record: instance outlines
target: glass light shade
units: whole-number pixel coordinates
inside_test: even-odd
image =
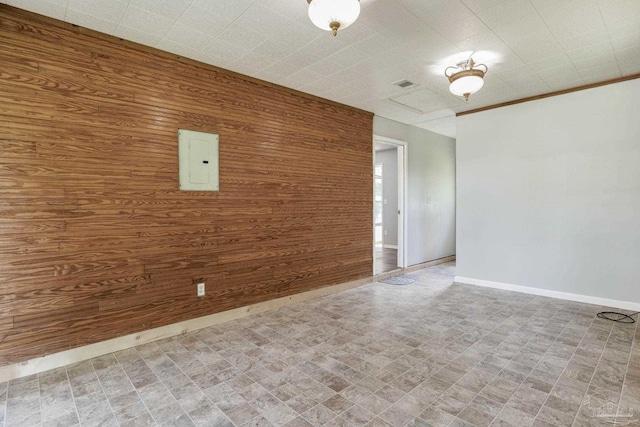
[[[360,13],[360,5],[359,0],[311,0],[309,4],[308,13],[312,23],[323,30],[332,31],[336,34],[338,28],[342,29],[347,27],[356,21]]]
[[[471,95],[478,91],[483,87],[484,83],[483,78],[479,75],[475,73],[469,73],[456,78],[451,82],[449,88],[452,93],[459,96],[463,96],[466,94]],[[458,74],[466,73],[465,71]],[[455,73],[452,77],[456,77]]]

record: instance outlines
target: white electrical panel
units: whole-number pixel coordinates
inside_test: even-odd
[[[218,156],[219,144],[219,136],[215,134],[180,129],[178,130],[179,150],[179,180],[180,190],[191,191],[219,191],[219,160]]]

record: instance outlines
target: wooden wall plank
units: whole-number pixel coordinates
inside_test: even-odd
[[[0,364],[13,363],[63,350],[180,321],[372,275],[372,114],[356,109],[133,44],[0,4],[0,55],[3,59],[0,71],[0,281]],[[177,132],[180,128],[220,134],[220,192],[179,192]],[[205,281],[208,294],[198,299],[195,283]]]

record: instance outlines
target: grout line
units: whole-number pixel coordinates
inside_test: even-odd
[[[559,337],[564,333],[570,323],[579,311],[580,310],[576,310],[568,321],[562,331],[558,334],[553,342],[545,351],[531,371],[535,370],[553,345],[558,342]],[[548,399],[551,395],[551,393],[560,379],[564,373],[567,367],[570,362],[568,362],[564,367],[561,372],[556,379],[550,390],[547,395],[544,401],[541,405],[534,417],[534,423]],[[579,345],[573,350],[572,356],[568,359],[569,361],[577,349]],[[536,337],[540,332],[537,332]],[[535,299],[541,298],[540,296]],[[552,316],[549,321],[554,317]],[[585,334],[586,336],[586,331],[583,337],[583,339]],[[546,296],[542,298],[547,298]],[[574,418],[575,420],[575,413]]]
[[[98,373],[93,364],[92,359],[90,359],[91,366],[100,387],[111,412],[112,415],[117,424],[120,425],[120,423],[111,404],[111,402],[103,386],[102,382]],[[99,356],[100,357],[111,355],[115,358],[115,357],[114,353],[108,353],[107,355]]]
[[[3,405],[4,407],[4,415],[2,419],[2,427],[5,427],[6,423],[8,407],[9,387],[9,383],[8,381],[4,384],[6,384],[5,393],[5,401]]]
[[[631,338],[631,343],[629,351],[629,357],[628,357],[624,375],[619,397],[617,405],[616,415],[614,419],[614,424],[617,423],[618,414],[620,410],[624,392],[624,389],[628,374],[630,363],[631,365],[631,360],[633,353],[633,348],[636,343],[635,337],[638,330],[638,321],[636,321]]]
[[[134,385],[126,370],[124,369],[122,364],[116,355],[116,353],[112,353],[117,362],[119,366],[122,370],[129,382],[132,386],[138,397],[147,411],[147,412],[151,417],[158,426],[159,424],[155,418],[149,409],[149,408],[138,392],[138,388]],[[140,355],[139,357],[143,360],[147,366],[146,362]],[[137,349],[133,348],[137,354]],[[138,418],[139,417],[135,417],[132,421]],[[149,368],[153,373],[153,371],[149,366]],[[136,403],[129,405],[126,406],[131,406]],[[108,395],[107,398],[108,401]]]
[[[67,367],[68,366],[64,366],[65,373],[67,378],[68,385],[75,412],[78,420],[78,425],[82,425],[81,420],[76,402],[76,400],[70,380],[70,378]]]
[[[584,402],[592,382],[595,376],[601,361],[602,357],[606,350],[607,344],[609,341],[613,332],[615,324],[612,324],[610,327],[609,334],[605,343],[601,351],[597,361],[592,375],[589,381],[587,388],[584,393],[582,398],[581,403]],[[596,315],[592,320],[591,327],[594,323],[598,318]],[[619,394],[622,395],[622,387]],[[574,417],[574,424],[576,420],[576,417]]]

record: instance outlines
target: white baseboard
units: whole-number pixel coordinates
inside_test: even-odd
[[[53,369],[144,344],[154,341],[186,333],[221,323],[293,304],[343,291],[373,282],[377,278],[371,277],[325,287],[293,295],[217,313],[148,330],[68,350],[13,364],[0,367],[0,383]]]
[[[37,358],[0,367],[0,383],[57,368],[158,340],[175,336],[218,324],[297,303],[333,294],[374,282],[386,278],[454,260],[456,256],[451,256],[407,268],[330,286],[324,287],[301,293],[205,316],[100,342]]]
[[[616,300],[579,294],[570,293],[533,287],[510,284],[457,276],[455,276],[454,281],[460,283],[511,291],[573,301],[629,310],[640,311],[640,303],[634,302]]]
[[[383,248],[398,249],[398,246],[397,245],[393,245],[383,244]]]

